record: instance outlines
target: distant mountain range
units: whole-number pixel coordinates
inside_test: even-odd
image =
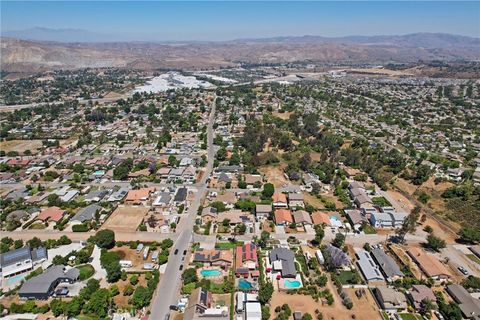
[[[29,30],[21,31],[2,32],[1,47],[2,52],[1,59],[2,71],[13,72],[33,72],[56,69],[69,69],[91,67],[124,67],[150,70],[157,69],[200,69],[235,65],[240,62],[257,64],[308,61],[314,62],[351,63],[368,63],[383,64],[391,62],[410,62],[438,60],[446,61],[467,60],[480,60],[480,39],[455,35],[431,33],[420,33],[396,36],[353,36],[334,38],[316,36],[282,37],[255,39],[241,39],[217,42],[143,42],[125,41],[114,35],[99,34],[83,30],[34,28]]]

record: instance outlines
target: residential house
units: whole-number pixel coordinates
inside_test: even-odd
[[[371,214],[369,219],[372,226],[376,228],[390,228],[394,227],[393,217],[389,214],[384,212],[376,212]]]
[[[269,262],[272,267],[273,271],[280,272],[282,278],[295,278],[296,274],[295,261],[295,256],[293,252],[287,248],[277,247],[269,252]]]
[[[432,289],[425,285],[412,285],[412,287],[408,294],[408,297],[410,301],[416,310],[421,310],[423,307],[426,301],[430,301],[431,302],[435,305],[437,300],[435,295],[432,290]]]
[[[363,224],[367,222],[367,219],[362,215],[361,211],[357,210],[344,210],[345,213],[347,218],[354,229],[355,230],[360,230]]]
[[[100,190],[98,191],[93,191],[88,193],[84,198],[85,202],[89,203],[90,202],[98,202],[102,201],[109,192],[108,190]]]
[[[196,262],[200,262],[206,264],[210,266],[219,266],[223,268],[230,268],[233,263],[233,255],[231,250],[204,249],[199,249],[195,251],[193,261]]]
[[[377,286],[374,290],[374,294],[380,305],[382,309],[387,310],[402,310],[407,308],[407,300],[404,294],[392,288],[385,286]]]
[[[115,202],[123,200],[128,193],[129,192],[129,188],[123,187],[117,191],[112,193],[107,200],[109,202]]]
[[[373,282],[380,282],[385,280],[378,266],[374,261],[369,252],[364,250],[360,249],[356,250],[357,264],[363,276],[368,283]]]
[[[303,210],[298,210],[294,212],[293,213],[294,222],[297,224],[304,225],[312,225],[313,223],[309,213],[307,211]]]
[[[422,248],[412,247],[408,250],[408,254],[419,267],[428,277],[438,281],[450,279],[451,275],[447,268],[436,258],[432,255],[426,253]]]
[[[287,198],[285,194],[279,192],[275,192],[272,197],[273,203],[274,208],[287,208],[288,206]]]
[[[323,212],[318,212],[318,211],[312,213],[311,218],[314,225],[331,226],[331,221],[329,215]]]
[[[63,217],[65,215],[66,211],[54,206],[55,207],[50,207],[41,211],[38,217],[39,220],[46,221],[52,221],[56,222],[60,221]]]
[[[24,299],[47,300],[53,293],[58,284],[63,283],[73,283],[78,280],[80,273],[79,269],[73,268],[66,270],[64,266],[60,265],[54,265],[47,269],[41,274],[26,281],[19,290],[18,294],[20,298]]]
[[[257,219],[262,221],[268,219],[270,216],[272,212],[272,205],[270,204],[257,204],[256,207],[255,211]]]
[[[182,188],[178,188],[176,193],[174,199],[175,204],[179,205],[185,202],[188,194],[188,189],[184,187],[180,187]]]
[[[152,204],[155,207],[165,208],[169,206],[171,202],[171,194],[168,192],[160,192]]]
[[[274,213],[274,221],[276,225],[281,226],[288,224],[293,223],[293,218],[290,210],[286,209],[276,209]]]
[[[80,209],[70,220],[72,222],[78,222],[82,223],[86,221],[90,221],[94,219],[97,212],[99,213],[102,211],[102,207],[97,204],[92,204],[88,206]]]
[[[33,270],[33,267],[37,264],[44,261],[48,258],[47,251],[44,247],[34,248],[30,248],[29,245],[21,248],[6,252],[0,255],[0,269],[2,277],[6,278],[20,274],[24,272]]]
[[[125,199],[125,204],[134,205],[147,205],[147,203],[149,199],[151,194],[152,194],[156,191],[155,187],[150,187],[146,188],[141,188],[137,190],[130,190],[126,196]]]
[[[193,290],[188,299],[188,303],[183,315],[183,320],[196,320],[200,319],[204,320],[217,319],[225,319],[225,320],[229,318],[229,311],[228,307],[216,307],[213,299],[213,295],[206,289],[200,287]]]
[[[304,197],[302,193],[289,193],[288,197],[289,205],[290,209],[294,210],[297,208],[303,208],[305,207],[304,202]]]
[[[258,265],[257,248],[255,244],[251,243],[247,243],[242,246],[236,247],[236,256],[235,273],[237,277],[243,276],[247,278],[251,273],[253,277],[258,277],[259,273],[257,269]]]
[[[457,284],[447,285],[446,289],[449,294],[458,305],[465,319],[471,319],[480,320],[480,300],[472,296],[465,288]]]
[[[217,220],[218,214],[217,209],[209,206],[210,207],[207,207],[203,208],[202,213],[202,222],[203,224],[207,224],[208,222],[215,221],[220,221],[218,220]]]
[[[380,269],[385,277],[387,281],[391,282],[402,278],[404,275],[397,264],[393,258],[386,254],[386,253],[381,247],[375,247],[371,249],[371,254],[373,258],[377,263],[380,267]]]

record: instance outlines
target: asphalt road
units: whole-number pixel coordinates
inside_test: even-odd
[[[170,256],[165,272],[161,277],[157,291],[153,299],[150,318],[155,319],[163,320],[169,312],[169,306],[175,303],[177,298],[178,290],[181,284],[181,276],[182,272],[178,268],[185,263],[182,259],[184,251],[189,249],[189,245],[193,234],[193,227],[197,213],[201,200],[205,194],[207,185],[206,182],[212,172],[215,153],[213,142],[213,127],[215,111],[215,98],[214,96],[207,131],[208,155],[208,161],[206,169],[201,181],[197,184],[198,190],[188,212],[187,222],[174,245],[172,254]],[[173,254],[177,249],[179,254]]]

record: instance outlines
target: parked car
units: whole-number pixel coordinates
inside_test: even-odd
[[[180,265],[179,270],[182,271],[183,269],[183,265]]]
[[[68,288],[64,287],[60,287],[55,290],[55,296],[67,296],[69,292]]]
[[[188,250],[184,250],[183,253],[183,255],[186,255],[187,251]]]
[[[459,267],[458,268],[458,269],[461,273],[465,275],[469,275],[469,273],[467,269],[462,266],[461,266]]]
[[[177,255],[178,253],[178,249],[175,249],[174,254]]]
[[[180,308],[176,305],[171,305],[169,306],[170,310],[173,310],[178,311],[179,309]]]

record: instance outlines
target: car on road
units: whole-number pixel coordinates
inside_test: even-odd
[[[469,274],[468,270],[464,267],[463,266],[459,266],[458,269],[461,273],[465,275],[469,275]]]
[[[183,255],[186,255],[187,251],[188,250],[184,250],[183,253]]]
[[[183,269],[183,265],[180,265],[179,270],[180,271],[184,270]]]
[[[177,255],[179,250],[177,249],[175,249],[174,254]]]

